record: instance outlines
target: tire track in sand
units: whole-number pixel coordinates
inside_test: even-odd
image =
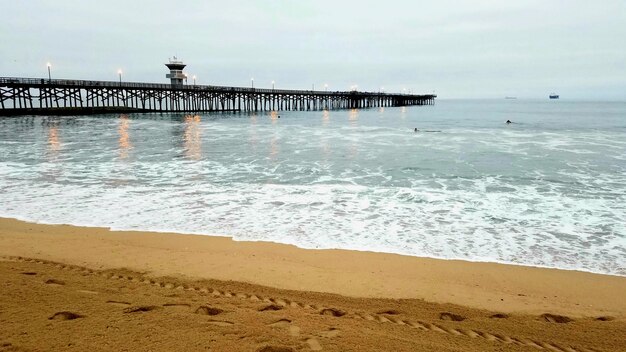
[[[420,331],[441,333],[461,338],[480,339],[502,344],[511,344],[555,352],[602,352],[595,347],[570,346],[554,342],[540,341],[529,338],[523,338],[491,333],[474,329],[453,328],[434,323],[418,320],[403,319],[392,316],[394,314],[355,312],[348,312],[332,307],[324,307],[314,304],[304,303],[282,298],[266,297],[253,293],[232,292],[211,287],[184,283],[180,284],[136,274],[132,275],[114,270],[99,271],[79,266],[62,264],[46,260],[27,258],[16,256],[0,256],[1,259],[33,263],[50,266],[60,270],[76,272],[85,275],[100,276],[112,280],[126,280],[132,282],[155,286],[169,290],[177,290],[194,291],[200,294],[259,302],[264,302],[277,307],[302,309],[315,311],[322,315],[363,320],[384,324],[392,324],[412,328]],[[465,319],[443,311],[439,317],[444,320],[460,321]],[[539,316],[550,322],[557,322],[553,315],[546,314]],[[312,340],[309,344],[310,349],[318,350],[318,345]],[[569,319],[557,319],[569,323]]]

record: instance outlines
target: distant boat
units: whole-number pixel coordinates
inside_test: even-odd
[[[506,96],[505,99],[517,99],[517,97],[511,96]]]
[[[549,98],[552,99],[559,99],[559,95],[557,94],[552,93],[552,94],[549,95]]]

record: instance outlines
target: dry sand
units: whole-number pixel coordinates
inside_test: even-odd
[[[105,229],[31,224],[9,219],[0,219],[0,351],[123,351],[207,350],[214,351],[531,351],[626,351],[626,278],[577,272],[495,264],[437,260],[376,253],[335,250],[305,250],[282,244],[237,242],[221,237],[133,232],[112,232]]]

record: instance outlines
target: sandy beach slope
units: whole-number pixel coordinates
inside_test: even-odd
[[[626,278],[577,272],[495,264],[437,260],[376,253],[336,250],[306,250],[282,244],[238,242],[222,237],[132,232],[111,232],[106,229],[32,224],[10,219],[0,220],[0,351],[122,351],[208,350],[213,351],[435,351],[626,351]]]

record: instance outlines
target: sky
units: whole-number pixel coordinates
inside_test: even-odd
[[[121,69],[123,81],[167,83],[165,62],[175,54],[188,65],[185,70],[189,77],[196,76],[196,84],[244,86],[267,87],[274,81],[277,89],[311,89],[348,90],[354,85],[365,91],[400,92],[404,89],[417,94],[435,93],[441,98],[502,98],[506,96],[539,99],[556,92],[564,99],[626,100],[626,0],[459,1],[283,0],[176,1],[118,0],[96,1],[74,0],[0,0],[3,15],[0,24],[0,77],[46,77],[49,61],[53,78],[116,80]]]

